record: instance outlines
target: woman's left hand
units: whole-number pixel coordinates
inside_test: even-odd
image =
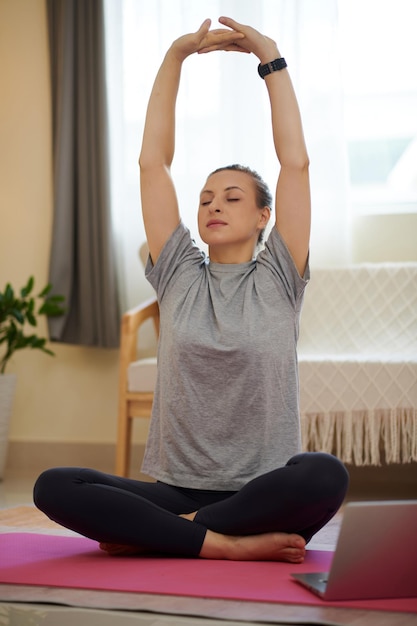
[[[242,34],[235,29],[226,29],[221,28],[217,29],[212,29],[207,32],[205,39],[202,43],[202,47],[197,51],[200,54],[206,53],[219,50],[224,51],[235,51],[249,53],[250,51],[240,45],[240,41],[244,38]],[[235,41],[232,42],[225,39],[225,34],[235,32],[238,37]]]

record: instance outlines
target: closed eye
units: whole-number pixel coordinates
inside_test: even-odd
[[[228,202],[235,202],[240,201],[240,198],[228,198],[228,200],[227,198]]]

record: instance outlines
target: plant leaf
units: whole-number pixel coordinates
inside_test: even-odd
[[[54,352],[46,347],[48,338],[39,337],[35,334],[24,335],[25,325],[37,326],[38,315],[44,315],[49,317],[62,315],[66,310],[64,306],[66,298],[61,295],[49,295],[53,287],[49,282],[37,296],[31,296],[35,281],[32,275],[24,287],[16,294],[10,283],[6,284],[4,291],[0,293],[0,344],[2,348],[0,359],[0,374],[4,372],[9,361],[15,352],[27,348],[38,349],[54,357]]]
[[[21,289],[21,297],[23,298],[27,297],[32,290],[34,285],[34,278],[32,275],[28,280],[26,286]]]
[[[23,324],[24,322],[24,317],[21,312],[21,311],[15,308],[11,310],[10,313],[20,324]]]
[[[27,311],[27,312],[26,316],[27,320],[31,326],[36,326],[37,324],[37,322],[35,317],[32,312],[33,311]]]
[[[44,302],[44,303],[40,308],[38,312],[38,314],[43,314],[49,317],[58,316],[62,315],[65,311],[65,308],[62,307],[58,304],[49,300],[48,300]]]
[[[48,283],[45,287],[38,295],[38,297],[43,298],[50,292],[52,288],[52,284],[50,283]]]
[[[12,301],[14,298],[14,293],[13,289],[9,283],[6,286],[4,295],[5,297],[5,301]]]

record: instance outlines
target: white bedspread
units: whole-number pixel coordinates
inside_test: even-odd
[[[301,323],[299,348],[300,386],[300,402],[304,445],[306,449],[333,451],[346,462],[358,465],[413,461],[417,461],[417,263],[404,264],[379,264],[314,270],[306,294]]]

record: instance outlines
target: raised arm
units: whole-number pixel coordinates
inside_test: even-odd
[[[175,109],[183,61],[190,55],[208,46],[218,49],[224,49],[244,36],[228,29],[220,29],[209,31],[211,20],[206,20],[197,32],[183,36],[173,42],[166,54],[155,80],[148,105],[141,152],[139,159],[142,210],[146,234],[151,257],[155,263],[166,241],[178,225],[180,218],[177,198],[170,171],[175,149]]]
[[[297,101],[288,71],[284,69],[270,73],[264,78],[268,91],[271,107],[273,138],[277,157],[281,166],[276,189],[276,227],[285,241],[300,274],[304,273],[308,256],[310,232],[311,214],[309,175],[309,161],[303,134],[301,119]],[[262,65],[281,57],[276,43],[252,28],[241,24],[229,18],[223,17],[218,20],[224,25],[243,33],[246,37],[239,41],[239,45],[256,55]]]

